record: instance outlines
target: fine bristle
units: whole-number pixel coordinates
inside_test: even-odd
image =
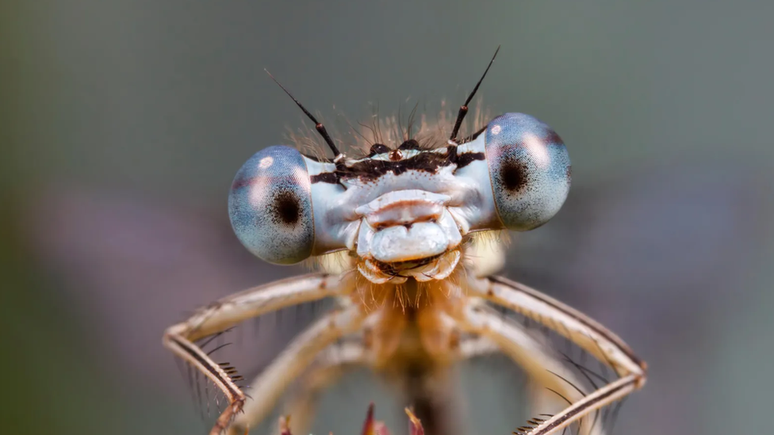
[[[413,139],[418,142],[420,149],[433,149],[448,146],[448,137],[452,130],[454,117],[443,100],[437,115],[429,116],[424,113],[417,113],[418,104],[406,115],[379,116],[378,106],[373,106],[373,114],[365,121],[352,122],[343,115],[338,114],[336,123],[332,123],[329,127],[334,141],[339,144],[343,153],[353,158],[366,157],[374,144],[383,144],[392,149],[396,149],[406,140]],[[305,124],[298,128],[288,130],[287,139],[291,145],[306,155],[318,160],[331,160],[326,143],[316,130]],[[484,110],[481,97],[477,99],[471,114],[461,126],[459,136],[463,138],[468,137],[485,126],[490,118],[488,111]],[[316,116],[323,121],[321,116]]]
[[[353,270],[356,266],[352,258],[347,250],[340,250],[318,256],[311,257],[304,261],[304,266],[312,270],[335,274],[340,274],[349,270]]]

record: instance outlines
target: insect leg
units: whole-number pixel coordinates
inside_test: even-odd
[[[163,338],[163,344],[177,356],[202,373],[220,389],[229,401],[229,405],[218,418],[210,433],[216,435],[222,432],[244,405],[245,395],[228,374],[193,342],[197,340],[221,332],[246,319],[264,314],[284,307],[346,293],[351,287],[338,276],[325,274],[310,274],[255,287],[225,298],[201,310],[185,321],[167,329]]]
[[[291,417],[291,433],[308,433],[320,393],[339,379],[347,372],[359,366],[368,366],[372,360],[372,355],[362,342],[348,340],[332,344],[323,350],[315,362],[315,364],[301,380],[300,385],[300,390],[294,394],[288,406],[288,413]]]
[[[602,325],[576,310],[527,286],[499,277],[491,277],[483,279],[473,279],[468,282],[468,295],[478,296],[515,311],[553,330],[571,341],[615,370],[621,378],[600,388],[577,401],[560,413],[545,421],[526,434],[533,435],[548,435],[560,429],[602,407],[622,398],[643,386],[646,380],[647,365],[618,337]]]
[[[551,347],[525,329],[522,325],[511,319],[504,318],[492,308],[486,305],[481,299],[475,298],[463,309],[461,325],[470,332],[486,337],[497,345],[500,350],[525,370],[531,379],[555,392],[567,400],[575,402],[583,399],[584,395],[576,386],[582,385],[582,381],[577,372],[568,368],[561,359],[560,355],[554,352]],[[599,435],[604,433],[601,425],[590,424],[582,428],[584,433]],[[537,421],[529,426],[537,426]]]
[[[466,338],[460,342],[459,349],[459,354],[458,356],[459,360],[464,360],[477,357],[501,352],[500,348],[498,347],[496,343],[486,337],[480,336],[475,336]]]
[[[290,416],[290,425],[291,433],[308,433],[320,393],[336,382],[349,371],[361,366],[372,366],[375,355],[360,341],[345,339],[346,341],[330,345],[320,354],[313,367],[305,374],[300,383],[301,387],[299,391],[295,392],[287,408]],[[454,355],[455,360],[463,360],[489,354],[501,352],[499,347],[486,337],[472,336],[461,340],[458,348]]]
[[[243,413],[237,415],[229,429],[229,434],[242,435],[251,427],[257,424],[270,412],[289,384],[295,379],[311,364],[321,351],[344,335],[352,333],[359,329],[368,318],[359,306],[354,304],[342,309],[331,312],[323,316],[295,338],[251,384],[251,400],[246,401],[243,408]]]

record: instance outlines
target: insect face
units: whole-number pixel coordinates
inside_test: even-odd
[[[271,263],[290,264],[335,251],[346,251],[349,262],[343,268],[310,274],[251,288],[222,299],[166,331],[163,344],[219,388],[228,401],[209,434],[245,434],[269,413],[293,379],[362,364],[400,383],[409,401],[422,411],[428,434],[455,432],[457,426],[444,427],[443,392],[431,385],[443,378],[450,363],[475,356],[478,349],[502,352],[569,405],[556,414],[542,413],[512,433],[526,435],[556,435],[577,421],[580,434],[604,435],[602,425],[584,425],[581,419],[644,386],[647,366],[611,331],[574,309],[527,286],[492,275],[501,259],[498,251],[480,254],[481,243],[467,243],[476,232],[503,230],[527,231],[545,223],[560,210],[570,187],[570,160],[561,138],[545,124],[528,115],[510,112],[495,118],[467,138],[457,138],[470,102],[481,83],[481,79],[460,109],[450,135],[442,134],[443,128],[422,127],[414,137],[400,133],[383,139],[377,123],[373,141],[363,137],[367,155],[353,158],[343,155],[323,126],[295,99],[335,156],[331,161],[306,156],[290,146],[271,146],[255,154],[239,170],[229,191],[229,214],[236,236],[253,254]],[[211,340],[242,321],[291,306],[326,299],[337,306],[300,333],[251,384],[251,398],[244,393],[231,363],[217,364],[203,349]],[[619,378],[600,386],[591,379],[592,372],[569,360],[581,373],[574,372],[543,338],[532,336],[527,320],[553,331],[612,369]],[[492,305],[518,313],[526,324],[509,321],[493,309]],[[595,390],[587,394],[577,386],[584,376]],[[315,383],[307,382],[307,397],[314,397]],[[356,268],[360,276],[348,273]]]
[[[451,141],[444,147],[423,150],[414,140],[393,149],[377,143],[367,157],[353,159],[340,155],[332,162],[322,162],[303,155],[291,147],[273,146],[256,153],[238,172],[232,185],[229,200],[231,222],[240,241],[253,253],[266,261],[285,264],[299,262],[308,257],[346,249],[357,257],[359,271],[374,283],[400,283],[410,276],[421,281],[447,278],[459,261],[461,244],[475,231],[510,229],[520,231],[532,229],[546,222],[559,210],[567,195],[570,184],[570,160],[566,149],[558,135],[545,124],[528,115],[509,113],[493,119],[479,135],[462,145]]]

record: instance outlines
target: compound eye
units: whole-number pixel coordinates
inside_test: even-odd
[[[238,171],[231,186],[228,203],[230,220],[235,233],[243,245],[256,256],[270,263],[283,264],[291,264],[299,262],[310,256],[314,245],[314,222],[312,209],[311,184],[303,156],[295,149],[285,146],[271,146],[253,155]]]
[[[526,231],[544,224],[558,212],[567,196],[571,179],[571,165],[567,150],[560,137],[548,126],[535,118],[528,115],[516,113],[508,113],[494,119],[488,124],[486,132],[486,157],[497,211],[504,226],[515,231]]]

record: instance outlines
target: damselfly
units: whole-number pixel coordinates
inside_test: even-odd
[[[493,63],[496,54],[461,108],[453,125],[421,123],[417,131],[382,128],[379,120],[361,138],[366,152],[355,158],[343,155],[323,125],[280,85],[304,112],[334,155],[333,159],[305,155],[290,146],[270,146],[253,155],[236,174],[228,199],[232,228],[245,247],[261,259],[274,264],[292,264],[319,257],[323,271],[252,288],[216,302],[165,332],[164,345],[217,386],[229,401],[210,433],[242,434],[266,417],[289,384],[313,366],[336,367],[345,364],[363,364],[386,376],[403,380],[417,402],[423,400],[421,382],[449,365],[483,351],[498,350],[569,402],[563,410],[538,415],[516,429],[514,434],[547,435],[559,431],[645,385],[646,366],[617,335],[576,310],[522,284],[492,275],[503,265],[498,235],[507,230],[527,231],[544,224],[558,212],[570,190],[571,164],[562,138],[544,123],[526,114],[506,113],[463,135],[463,124],[471,101]],[[295,338],[251,384],[249,396],[238,386],[234,368],[216,363],[196,342],[217,335],[245,320],[289,306],[329,298],[337,305]],[[618,379],[606,383],[592,382],[595,390],[585,393],[574,387],[579,374],[566,368],[557,352],[517,323],[506,321],[492,310],[496,306],[510,310],[559,334],[613,370]],[[587,424],[586,432],[603,433],[603,428]]]

